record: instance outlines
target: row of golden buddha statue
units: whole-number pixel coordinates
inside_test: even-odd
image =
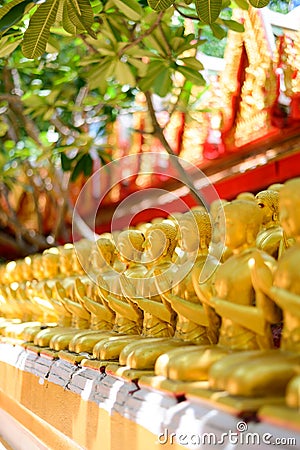
[[[300,261],[300,177],[281,184],[273,185],[257,194],[243,193],[232,201],[219,200],[212,203],[209,213],[204,207],[197,207],[188,212],[141,224],[135,228],[123,230],[116,237],[105,233],[95,243],[86,240],[47,250],[42,254],[11,262],[0,267],[0,305],[2,318],[0,324],[2,339],[20,343],[32,351],[64,359],[70,362],[99,367],[114,362],[159,387],[179,383],[194,392],[198,382],[206,381],[211,392],[218,391],[245,398],[286,397],[287,404],[294,408],[299,407],[300,365],[300,279],[298,268]]]

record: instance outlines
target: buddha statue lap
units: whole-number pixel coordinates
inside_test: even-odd
[[[280,319],[280,313],[271,300],[257,292],[253,287],[249,265],[249,261],[257,254],[261,255],[264,262],[274,268],[275,260],[267,254],[255,248],[255,239],[261,223],[261,212],[254,201],[236,200],[224,205],[225,221],[225,244],[234,254],[216,269],[213,283],[201,282],[197,276],[193,277],[194,288],[200,300],[204,304],[210,306],[221,319],[219,338],[217,345],[191,348],[185,351],[179,350],[173,350],[158,358],[155,368],[155,373],[172,380],[191,381],[207,380],[210,367],[217,361],[230,353],[256,349],[266,349],[274,347],[270,323],[277,323]]]
[[[299,370],[300,366],[300,286],[298,265],[300,257],[300,177],[286,182],[279,192],[279,203],[280,221],[287,238],[294,238],[296,242],[294,246],[286,250],[279,259],[277,267],[273,275],[263,263],[260,257],[256,256],[252,263],[252,277],[257,287],[277,305],[283,310],[283,324],[280,348],[269,352],[251,354],[247,361],[240,360],[236,365],[229,357],[223,360],[222,367],[217,365],[213,366],[210,377],[212,387],[225,389],[230,395],[243,397],[272,396],[281,396],[285,394],[287,384]],[[287,397],[289,405],[296,406],[299,398],[300,379],[298,375],[289,385]],[[221,374],[226,370],[231,375],[223,379]]]
[[[163,301],[166,305],[170,304],[171,310],[176,311],[177,317],[174,336],[166,339],[159,343],[153,338],[138,344],[130,344],[122,350],[120,357],[120,364],[124,364],[133,369],[153,369],[157,358],[164,353],[173,348],[178,348],[185,352],[185,345],[210,345],[217,342],[218,328],[218,319],[213,309],[206,305],[202,305],[197,296],[193,287],[192,278],[196,273],[198,277],[204,268],[208,278],[214,271],[218,264],[216,259],[208,255],[208,250],[211,238],[211,224],[209,214],[202,210],[196,210],[183,214],[178,220],[181,236],[181,248],[186,257],[181,261],[191,261],[188,270],[182,265],[178,266],[172,278],[179,281],[173,287],[168,276],[162,270],[155,269],[156,278],[155,279],[158,290]]]

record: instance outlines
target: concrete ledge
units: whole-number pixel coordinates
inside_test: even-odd
[[[241,436],[239,426],[241,419],[204,403],[190,399],[177,399],[175,395],[139,387],[135,383],[117,378],[86,367],[76,366],[62,360],[53,360],[29,352],[18,346],[0,343],[0,434],[13,449],[20,450],[71,450],[76,449],[101,450],[156,450],[160,447],[169,450],[210,448],[209,441],[217,448],[229,448],[228,431]],[[275,437],[295,438],[296,445],[276,445],[276,448],[300,448],[300,434],[287,429],[250,421],[246,423],[248,433],[270,433]],[[244,442],[240,439],[233,448],[244,448]],[[270,444],[259,441],[259,448],[270,448]],[[203,438],[206,434],[206,444],[203,445]]]

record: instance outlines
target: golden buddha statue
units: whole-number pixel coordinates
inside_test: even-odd
[[[176,265],[172,263],[172,258],[177,242],[177,229],[174,225],[167,221],[152,224],[146,231],[143,256],[142,258],[147,268],[138,283],[134,284],[132,277],[121,277],[121,283],[124,294],[128,301],[133,302],[144,312],[143,327],[141,335],[133,339],[128,348],[132,349],[132,357],[134,361],[134,365],[136,369],[144,369],[146,364],[150,364],[149,351],[147,354],[142,351],[135,351],[136,348],[143,349],[150,341],[152,348],[158,343],[162,344],[162,342],[174,335],[175,321],[175,314],[169,303],[163,300],[157,287],[155,281],[160,273],[165,273],[168,277],[172,277],[176,271]],[[119,339],[115,346],[115,359],[120,355],[119,361],[122,366],[127,363],[127,341]],[[96,346],[100,351],[99,356],[103,358],[105,354],[105,342]],[[136,340],[134,349],[130,346]],[[154,345],[152,338],[156,339]]]
[[[249,192],[245,191],[240,193],[236,196],[236,200],[240,200],[255,201],[255,195],[251,192]]]
[[[144,312],[142,333],[134,337],[130,338],[132,342],[143,340],[144,345],[147,337],[163,338],[172,336],[174,333],[174,321],[175,315],[170,306],[163,303],[161,298],[158,293],[155,283],[155,270],[166,271],[171,270],[174,265],[172,262],[172,256],[177,243],[177,228],[169,221],[156,221],[146,230],[145,237],[145,241],[142,246],[144,251],[142,255],[143,268],[138,278],[130,276],[124,273],[120,278],[124,296],[127,302],[134,305],[140,311]],[[93,355],[101,359],[118,359],[121,352],[129,342],[129,339],[119,337],[119,339],[113,341],[109,347],[105,342],[97,344],[94,348]],[[113,352],[110,351],[112,346]]]
[[[91,342],[96,343],[100,338],[98,334],[105,329],[107,334],[113,325],[108,324],[108,318],[114,318],[114,312],[98,297],[96,302],[92,297],[93,283],[88,276],[83,276],[77,277],[67,277],[63,282],[55,282],[56,296],[60,304],[72,317],[71,327],[58,330],[46,330],[38,335],[36,340],[39,346],[49,345],[50,349],[57,351],[66,350],[75,351],[79,353],[88,350],[92,351]],[[94,250],[91,251],[90,262],[86,267],[90,276],[94,279],[96,267],[98,264],[98,276],[102,276],[102,282],[109,285],[111,284],[111,280],[116,278],[117,272],[112,268],[112,264],[115,258],[115,245],[108,239],[104,238],[100,238],[97,242]],[[62,354],[61,357],[69,357],[68,355]]]
[[[90,324],[89,329],[81,332],[77,332],[71,340],[69,344],[69,351],[77,353],[88,352],[92,352],[94,344],[100,339],[99,334],[105,331],[107,336],[109,331],[113,328],[115,317],[115,313],[104,300],[100,297],[98,287],[90,278],[86,277],[83,282],[79,277],[75,283],[76,295],[79,302],[83,309],[89,312],[90,316]],[[111,280],[117,276],[114,267],[116,256],[116,248],[114,244],[110,239],[105,238],[101,238],[97,240],[95,248],[93,249],[90,257],[91,263],[91,269],[90,274],[93,279],[100,276],[107,285],[111,284]],[[70,360],[69,355],[60,355],[66,357]]]
[[[116,360],[122,348],[131,340],[139,338],[142,326],[143,315],[141,310],[131,299],[124,296],[121,280],[125,280],[130,279],[137,287],[144,277],[147,271],[146,267],[141,262],[141,257],[143,253],[143,247],[145,239],[143,233],[139,230],[129,229],[121,232],[118,236],[117,246],[118,250],[118,259],[124,264],[126,268],[121,275],[117,274],[113,285],[110,289],[101,276],[98,278],[99,286],[99,291],[102,298],[115,313],[115,319],[112,336],[100,341],[101,336],[99,336],[98,342],[93,349],[93,356],[98,359],[105,360]]]
[[[261,291],[283,310],[283,326],[281,338],[280,349],[266,352],[253,352],[245,355],[245,360],[241,359],[235,364],[231,357],[224,358],[220,365],[213,366],[210,377],[212,387],[225,389],[229,394],[249,397],[283,395],[287,384],[293,375],[297,373],[299,366],[300,336],[300,287],[298,266],[300,255],[300,178],[287,181],[279,193],[279,203],[280,221],[287,238],[294,238],[296,242],[294,246],[286,250],[279,259],[276,270],[273,274],[263,263],[259,255],[255,255],[251,263],[252,269],[252,278],[257,290]],[[299,396],[300,376],[289,387],[289,402],[293,403]],[[230,376],[221,379],[224,371],[230,372]]]
[[[35,344],[43,347],[49,344],[49,348],[57,351],[67,348],[71,338],[75,334],[81,329],[89,329],[90,315],[75,298],[74,287],[75,279],[73,279],[71,284],[68,283],[65,287],[63,282],[56,281],[54,286],[56,297],[60,305],[61,310],[57,305],[52,295],[51,299],[52,303],[57,312],[59,308],[64,318],[71,314],[71,326],[69,327],[57,329],[56,327],[48,330],[44,330],[36,335],[34,342]]]
[[[68,309],[58,300],[59,296],[57,292],[57,287],[56,282],[49,284],[46,280],[43,287],[45,296],[51,304],[53,308],[57,315],[57,321],[54,327],[48,327],[40,331],[34,335],[33,340],[34,344],[39,347],[48,347],[51,339],[53,336],[61,332],[63,332],[69,329],[72,323],[72,315]]]
[[[269,185],[267,189],[270,190],[271,190],[275,191],[280,192],[280,191],[284,185],[283,183],[273,183],[275,184],[271,184],[270,187]]]
[[[259,192],[255,197],[256,202],[261,210],[263,215],[261,228],[256,238],[256,247],[266,252],[277,259],[283,250],[285,240],[283,230],[279,222],[279,192],[268,189],[264,191]]]
[[[273,343],[270,323],[278,322],[278,312],[273,303],[268,298],[257,293],[253,287],[249,262],[255,255],[260,254],[265,263],[273,267],[276,261],[267,254],[255,248],[255,239],[261,224],[261,212],[256,203],[252,201],[240,200],[235,200],[224,205],[225,223],[225,244],[234,254],[216,269],[214,283],[202,282],[194,278],[194,288],[200,300],[204,304],[210,306],[221,319],[220,333],[217,345],[208,347],[198,347],[187,349],[186,353],[177,354],[175,350],[159,357],[154,368],[157,375],[162,375],[172,380],[193,381],[208,380],[208,371],[212,364],[229,353],[236,351],[264,348],[271,348]]]
[[[25,282],[18,287],[18,295],[20,300],[25,304],[29,302],[29,304],[38,321],[33,324],[27,323],[27,326],[23,325],[23,331],[19,335],[25,342],[29,343],[34,341],[34,337],[44,328],[57,326],[58,317],[59,317],[53,305],[45,291],[44,284],[47,282],[52,285],[59,275],[59,255],[57,249],[51,249],[38,256],[38,259],[36,254],[31,261],[36,260],[32,265],[32,274],[33,280]],[[25,262],[30,257],[26,257],[22,264],[21,267],[25,278],[30,279],[28,271],[29,266],[29,261]]]
[[[206,305],[202,305],[195,292],[192,281],[192,277],[200,277],[202,270],[206,273],[202,275],[210,279],[218,264],[216,259],[208,255],[208,251],[211,238],[211,224],[209,214],[202,210],[194,210],[182,215],[178,220],[181,237],[181,249],[187,256],[186,260],[190,260],[188,271],[181,265],[176,267],[176,271],[171,280],[166,274],[157,269],[155,281],[163,303],[170,306],[172,311],[177,313],[176,326],[174,336],[170,338],[164,338],[158,345],[155,338],[148,339],[137,344],[130,344],[122,350],[120,357],[120,363],[135,369],[153,369],[156,359],[162,354],[175,347],[184,347],[189,344],[210,345],[217,342],[218,328],[218,320],[213,309]]]
[[[213,226],[212,231],[212,237],[210,247],[210,253],[222,262],[229,258],[228,257],[232,255],[232,251],[227,247],[225,246],[224,241],[222,237],[222,222],[224,222],[224,216],[222,213],[224,205],[228,203],[228,201],[224,199],[217,199],[212,202],[210,206],[210,214]]]
[[[76,255],[73,244],[67,244],[64,246],[60,247],[55,251],[51,249],[44,252],[41,258],[41,269],[45,275],[44,280],[39,282],[42,301],[49,302],[56,317],[56,320],[51,327],[35,331],[31,331],[31,340],[33,339],[35,345],[39,347],[48,347],[51,339],[56,334],[69,331],[69,326],[72,324],[78,328],[88,327],[88,311],[81,311],[81,305],[77,307],[74,290],[74,285],[76,278],[76,273],[77,267],[75,263]]]

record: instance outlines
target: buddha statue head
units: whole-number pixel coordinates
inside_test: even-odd
[[[59,258],[60,270],[63,275],[68,276],[69,276],[74,273],[74,248],[73,244],[67,244],[59,248]]]
[[[262,225],[265,226],[279,224],[279,194],[277,191],[269,190],[270,189],[259,192],[260,193],[256,194],[255,199],[259,207],[262,211]]]
[[[92,267],[92,269],[96,270],[103,269],[108,266],[113,267],[116,255],[116,248],[114,243],[110,239],[106,238],[100,237],[95,243],[91,252],[90,258],[90,262]]]
[[[255,201],[255,197],[253,193],[252,192],[248,192],[247,191],[239,193],[236,197],[237,200],[242,200]]]
[[[266,189],[275,191],[279,192],[282,188],[285,185],[281,183],[276,183],[272,184]]]
[[[162,222],[160,223],[152,224],[147,230],[145,234],[144,252],[145,254],[145,262],[149,262],[154,263],[159,259],[164,257],[171,258],[175,249],[177,245],[178,239],[178,227],[174,224],[169,223],[171,222]]]
[[[42,261],[42,255],[40,254],[36,254],[31,257],[32,261],[32,270],[34,279],[39,280],[41,280],[45,278],[43,266]]]
[[[198,251],[199,249],[204,250],[208,250],[209,245],[211,240],[212,232],[210,217],[208,213],[204,210],[194,210],[184,214],[179,221],[180,245],[183,251],[190,252]]]
[[[295,178],[286,182],[282,188],[279,193],[279,206],[280,222],[288,238],[295,238],[297,242],[300,242],[300,178]]]
[[[60,258],[58,253],[47,252],[42,255],[42,264],[44,272],[44,278],[48,279],[53,278],[57,276],[59,272],[59,262]]]
[[[262,219],[262,215],[261,210],[254,201],[242,200],[233,200],[233,201],[224,205],[225,223],[225,245],[235,252],[239,252],[239,251],[255,245],[256,237],[261,225]]]
[[[11,261],[7,263],[5,269],[5,275],[6,283],[9,284],[16,281],[20,281],[19,276],[19,274],[17,270],[17,262],[15,261]]]
[[[95,242],[87,239],[82,239],[74,243],[73,264],[73,272],[77,274],[82,274],[90,270],[90,266],[92,262],[91,255],[95,247]]]
[[[143,251],[143,247],[145,239],[144,234],[139,230],[133,229],[129,229],[123,231],[118,235],[117,242],[118,255],[120,260],[126,264],[130,262],[140,262]]]

